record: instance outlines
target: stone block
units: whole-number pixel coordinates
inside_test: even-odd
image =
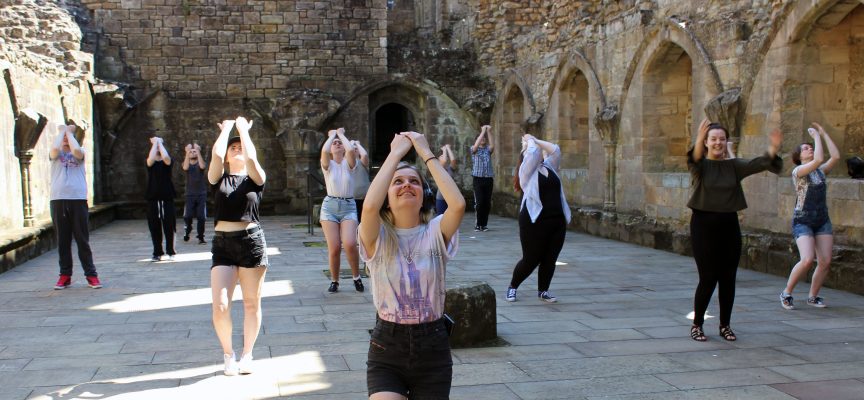
[[[127,47],[130,49],[148,49],[152,47],[152,39],[151,35],[145,34],[132,34],[128,36],[127,43]]]
[[[450,338],[451,346],[455,348],[464,347],[469,347],[493,340],[497,338],[497,319],[495,291],[485,282],[467,281],[460,282],[452,280],[448,281],[445,306],[445,312],[453,318],[455,322],[453,332]]]

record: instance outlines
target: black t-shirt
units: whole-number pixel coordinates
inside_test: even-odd
[[[172,179],[172,170],[173,164],[167,165],[161,160],[154,162],[148,169],[148,180],[146,194],[146,200],[173,200],[176,194]]]
[[[246,175],[231,175],[225,172],[214,186],[215,221],[252,222],[259,222],[259,207],[262,196],[264,185],[258,185]]]
[[[202,170],[198,164],[189,164],[189,168],[186,172],[187,179],[186,186],[186,196],[190,196],[207,195],[207,186],[208,184],[206,174],[206,170]]]

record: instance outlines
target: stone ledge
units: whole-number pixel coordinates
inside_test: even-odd
[[[56,238],[54,233],[53,224],[49,218],[37,221],[36,226],[11,230],[7,231],[0,235],[0,273],[11,269],[56,247]],[[120,203],[101,203],[89,208],[90,215],[89,219],[90,229],[94,230],[113,221]]]

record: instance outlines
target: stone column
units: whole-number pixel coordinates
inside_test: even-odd
[[[33,150],[26,150],[18,153],[21,175],[21,183],[22,187],[24,226],[27,227],[31,227],[35,225],[35,219],[33,215],[32,199],[30,192],[30,166],[33,155]]]
[[[603,139],[606,159],[605,178],[604,203],[603,207],[605,211],[615,211],[616,207],[616,179],[617,169],[616,159],[617,141],[619,125],[619,117],[617,107],[613,106],[607,106],[599,113],[594,116],[594,124]]]
[[[30,166],[33,155],[33,149],[38,141],[41,134],[47,124],[47,118],[43,115],[31,109],[24,109],[18,112],[15,123],[15,139],[16,155],[18,156],[21,176],[23,213],[24,219],[24,226],[31,227],[35,225],[35,221],[30,190],[31,185],[30,178]]]

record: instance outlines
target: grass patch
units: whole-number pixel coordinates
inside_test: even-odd
[[[309,242],[304,241],[303,244],[306,247],[322,248],[326,248],[327,246],[326,242],[317,241],[313,242],[309,241]]]

